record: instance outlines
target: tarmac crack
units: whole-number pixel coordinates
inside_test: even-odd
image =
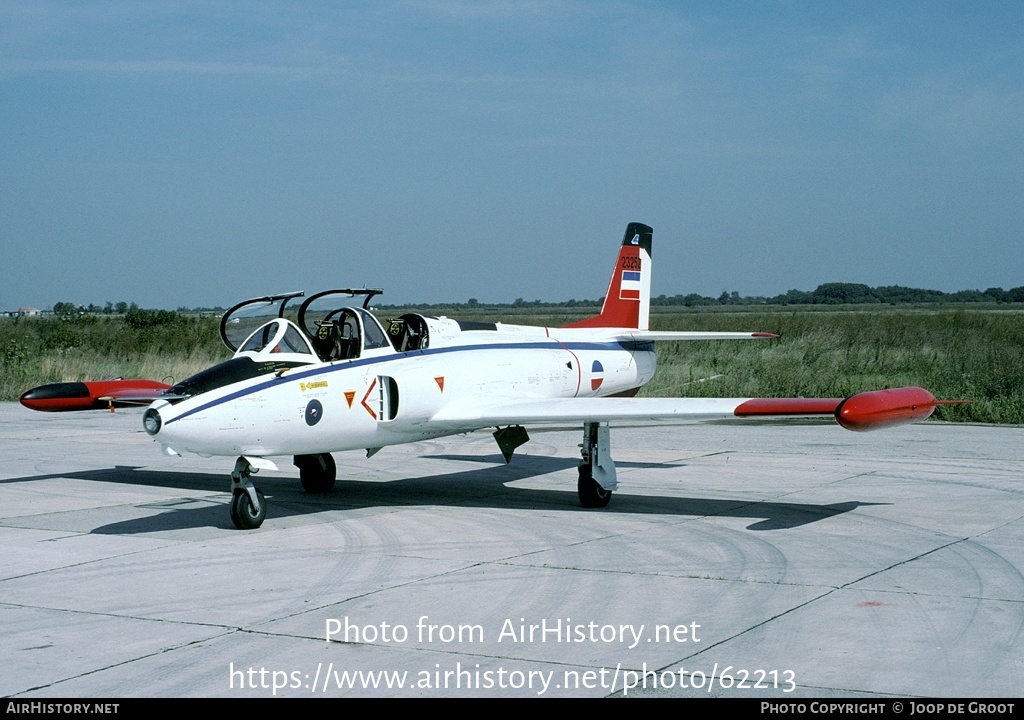
[[[35,610],[76,615],[96,617],[102,617],[121,620],[132,620],[144,622],[164,623],[182,626],[208,627],[212,628],[237,629],[236,626],[219,623],[211,623],[207,622],[174,620],[169,618],[149,617],[130,614],[73,609],[9,602],[0,602],[0,606],[29,610]]]
[[[79,568],[116,559],[120,559],[151,552],[175,545],[177,543],[170,543],[164,545],[115,554],[71,564],[61,565],[10,576],[0,579],[0,584],[14,580],[22,579],[50,573],[63,571],[75,568]],[[63,537],[67,538],[86,536],[89,533],[79,533]]]
[[[866,579],[900,566],[927,556],[933,553],[961,542],[967,538],[960,538],[905,559],[868,573],[859,578],[829,589],[825,592],[764,619],[745,628],[729,636],[712,643],[691,654],[682,657],[659,668],[656,672],[661,672],[706,653],[715,648],[742,637],[771,623],[817,602]]]
[[[149,653],[144,654],[122,661],[56,680],[40,685],[24,689],[11,694],[10,697],[17,697],[25,693],[52,688],[66,682],[86,677],[117,668],[129,665],[136,662],[204,643],[215,638],[209,637],[190,641]],[[214,637],[224,637],[239,629],[235,628],[230,631]]]

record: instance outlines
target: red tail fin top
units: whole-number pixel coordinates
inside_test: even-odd
[[[603,327],[617,327],[647,330],[649,325],[649,311],[650,297],[652,228],[641,223],[635,222],[628,224],[600,314],[565,326],[570,328]]]

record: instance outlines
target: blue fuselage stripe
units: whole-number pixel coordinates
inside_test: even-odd
[[[166,425],[224,403],[286,383],[293,382],[308,377],[350,369],[368,365],[388,363],[413,357],[480,350],[532,349],[565,350],[621,351],[627,348],[623,343],[575,342],[561,342],[554,340],[545,342],[497,343],[431,348],[368,358],[361,358],[331,365],[319,364],[307,370],[289,373],[286,377],[274,377],[262,383],[229,394],[199,406],[166,421]]]

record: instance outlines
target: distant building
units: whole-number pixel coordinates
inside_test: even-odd
[[[32,307],[23,307],[18,310],[17,315],[20,316],[37,316],[40,314],[40,310],[36,308]]]

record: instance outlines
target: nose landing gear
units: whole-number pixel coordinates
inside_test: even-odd
[[[231,519],[237,529],[255,529],[261,526],[266,516],[267,505],[263,493],[253,485],[249,478],[252,473],[259,470],[252,466],[246,458],[239,456],[231,475],[231,487],[232,497],[229,510]]]

